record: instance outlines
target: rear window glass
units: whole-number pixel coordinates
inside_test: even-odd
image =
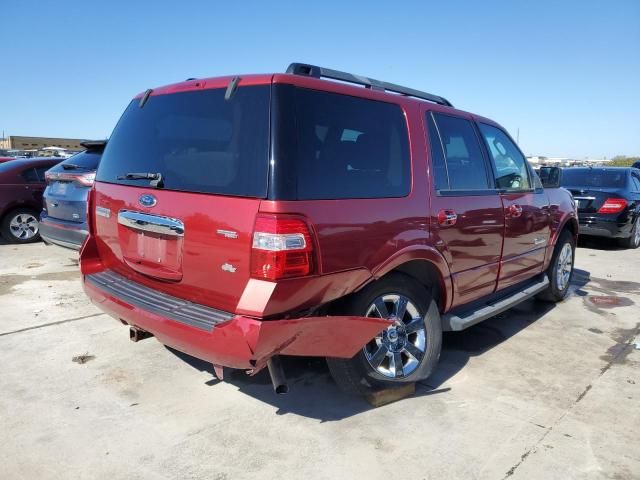
[[[63,166],[66,164],[74,165],[82,169],[90,170],[94,170],[98,167],[100,160],[102,154],[97,152],[81,152],[74,155],[61,163],[60,165]]]
[[[626,183],[627,171],[623,170],[608,170],[586,169],[573,169],[569,168],[563,170],[561,182],[562,186],[586,187],[605,188],[624,188]]]
[[[403,112],[398,105],[325,92],[297,88],[295,96],[295,114],[297,139],[297,199],[329,199],[399,197],[406,196],[410,189],[410,162],[407,130]]]
[[[224,100],[225,89],[211,89],[152,96],[141,109],[138,99],[134,99],[124,113],[107,144],[97,175],[98,181],[138,186],[149,186],[149,180],[118,179],[128,173],[161,173],[165,189],[239,196],[266,197],[267,186],[270,86],[265,86],[239,87],[230,100]]]

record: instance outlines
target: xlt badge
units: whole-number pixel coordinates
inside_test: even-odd
[[[237,267],[235,267],[232,265],[228,263],[224,263],[221,267],[222,270],[226,272],[233,273],[234,273],[237,271]]]

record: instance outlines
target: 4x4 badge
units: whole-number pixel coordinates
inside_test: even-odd
[[[152,207],[156,205],[157,204],[157,200],[155,196],[151,194],[144,194],[139,197],[139,204],[145,207]]]

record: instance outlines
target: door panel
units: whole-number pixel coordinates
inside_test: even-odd
[[[548,242],[550,237],[550,209],[548,200],[544,190],[535,188],[534,176],[523,154],[507,134],[495,125],[478,124],[488,154],[491,159],[496,185],[502,193],[500,195],[504,212],[505,228],[502,257],[497,289],[501,290],[533,277],[542,271]]]
[[[489,169],[476,132],[470,118],[426,112],[426,128],[430,144],[431,164],[431,227],[437,246],[449,264],[454,286],[453,308],[478,299],[494,292],[498,278],[505,222],[502,201],[489,179]]]
[[[545,193],[521,192],[523,193],[510,193],[501,195],[505,216],[505,233],[503,251],[498,287],[500,289],[513,285],[534,276],[542,271],[546,250],[550,235],[549,220],[549,206]],[[518,207],[514,211],[513,207]]]
[[[436,244],[450,265],[455,290],[453,307],[467,303],[494,292],[498,275],[504,228],[504,219],[502,203],[498,195],[487,195],[451,197],[441,196],[432,198],[432,210],[434,214],[431,223],[436,239]],[[440,210],[455,211],[457,219],[455,224],[448,226],[440,225],[437,215]]]

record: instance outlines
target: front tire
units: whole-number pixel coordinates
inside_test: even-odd
[[[39,228],[39,215],[35,211],[28,208],[18,208],[8,213],[2,220],[0,227],[1,234],[6,240],[12,243],[27,243],[34,242],[40,239]]]
[[[341,314],[393,319],[394,323],[369,342],[351,359],[328,358],[327,362],[331,373],[338,386],[347,393],[365,395],[377,390],[392,388],[422,380],[430,376],[439,360],[442,338],[442,327],[439,312],[436,304],[427,290],[411,278],[403,274],[393,273],[382,279],[369,285],[349,299],[342,309]]]
[[[575,258],[575,240],[569,231],[565,230],[561,235],[555,247],[552,259],[547,271],[550,283],[548,288],[539,294],[537,298],[544,301],[556,303],[562,301],[567,297],[571,280],[573,275],[573,270]]]

